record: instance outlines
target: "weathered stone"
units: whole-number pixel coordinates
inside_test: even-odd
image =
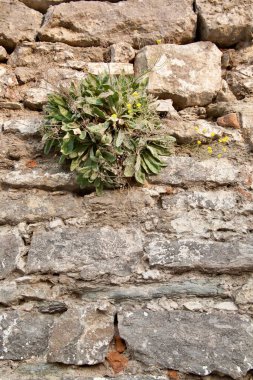
[[[75,181],[75,178],[72,173],[68,173],[62,172],[52,173],[36,169],[33,170],[25,171],[16,170],[8,173],[0,178],[0,183],[4,184],[10,187],[17,188],[35,188],[53,190],[59,190],[63,189],[68,190],[73,190],[79,188]]]
[[[24,40],[31,41],[35,40],[36,35],[41,25],[42,19],[42,15],[38,12],[29,8],[20,2],[16,0],[11,0],[7,1],[2,1],[1,4],[0,34],[0,44],[7,49],[14,49],[17,43],[24,41]]]
[[[236,98],[232,91],[230,89],[227,82],[223,79],[222,82],[222,86],[220,91],[218,92],[215,100],[217,101],[215,102],[229,102],[236,101]]]
[[[114,315],[112,308],[111,308],[105,312],[99,310],[95,307],[77,307],[67,310],[54,324],[50,339],[48,358],[48,362],[59,362],[67,364],[86,365],[92,365],[103,362],[114,334]]]
[[[92,301],[96,301],[97,299],[104,300],[114,300],[118,302],[126,300],[150,300],[165,297],[169,298],[172,297],[181,297],[185,295],[189,296],[212,297],[219,296],[223,297],[228,295],[227,291],[217,279],[212,280],[208,280],[193,280],[178,282],[169,281],[170,283],[157,284],[153,283],[150,285],[126,286],[123,288],[114,286],[113,288],[107,287],[102,287],[91,289],[87,289],[87,286],[82,289],[82,287],[78,288],[78,293],[81,295],[83,300]]]
[[[167,119],[178,120],[181,118],[173,106],[173,103],[171,99],[169,99],[163,100],[161,99],[156,101],[156,111],[162,116],[166,116]]]
[[[249,98],[241,101],[227,102],[221,102],[213,104],[210,104],[207,108],[207,116],[217,118],[224,115],[231,113],[235,113],[248,114],[252,113],[252,110],[253,98]]]
[[[149,92],[162,98],[171,98],[175,106],[181,109],[191,106],[201,105],[206,105],[210,103],[221,87],[221,53],[215,45],[209,42],[199,42],[183,46],[166,44],[155,46],[147,46],[138,53],[135,60],[135,70],[137,75],[148,71],[149,80],[148,87]]]
[[[128,63],[119,63],[115,62],[107,63],[100,62],[102,63],[95,63],[91,62],[91,63],[84,64],[87,71],[88,72],[96,75],[105,73],[109,73],[112,75],[120,75],[118,74],[132,75],[134,74],[133,65]]]
[[[8,311],[0,313],[0,330],[1,334],[0,345],[0,359],[9,360],[17,360],[28,359],[32,357],[45,354],[45,352],[48,346],[49,331],[53,321],[51,316],[39,314],[14,311]]]
[[[184,119],[182,120],[194,120],[205,119],[206,117],[206,111],[205,107],[200,107],[196,106],[194,107],[188,107],[184,109],[179,111],[179,115]]]
[[[4,65],[0,65],[0,99],[5,97],[8,98],[8,89],[17,85],[18,85],[18,83],[14,73],[13,72],[8,66]]]
[[[39,221],[50,220],[57,217],[67,219],[75,217],[82,217],[86,216],[85,207],[82,207],[82,198],[74,196],[70,194],[57,194],[40,191],[30,191],[26,192],[22,191],[18,192],[2,192],[0,194],[0,224],[16,224],[23,222],[33,223]]]
[[[250,318],[234,314],[230,315],[216,313],[206,314],[195,312],[183,311],[161,312],[146,310],[141,310],[137,311],[126,311],[119,314],[119,328],[120,336],[125,340],[133,358],[139,360],[148,366],[154,365],[163,368],[172,368],[187,373],[192,373],[203,376],[215,371],[236,378],[246,374],[253,366],[253,342],[252,338],[253,330],[253,325]]]
[[[7,60],[8,56],[7,52],[3,46],[0,46],[0,62],[5,62]]]
[[[29,7],[39,11],[43,13],[45,13],[47,9],[51,6],[57,5],[62,3],[66,3],[72,1],[79,1],[77,0],[19,0],[21,1]],[[101,1],[108,1],[114,3],[122,0],[98,0]]]
[[[103,60],[105,49],[98,47],[90,47],[84,48],[72,47],[66,44],[62,43],[38,42],[23,42],[22,44],[18,45],[10,56],[8,64],[15,67],[28,67],[36,70],[38,76],[41,69],[42,60],[45,66],[55,68],[56,66],[60,66],[64,64],[69,65],[74,61],[89,62],[103,62]]]
[[[80,1],[76,3],[67,4],[63,4],[50,8],[46,14],[45,21],[39,33],[39,37],[41,41],[46,41],[63,42],[73,46],[106,46],[120,42],[127,42],[137,48],[144,45],[153,43],[162,36],[167,41],[178,43],[187,43],[193,41],[195,35],[196,23],[196,16],[192,10],[192,0],[184,0],[179,2],[174,0],[147,0],[144,5],[137,0],[130,0],[127,2],[119,2],[115,4],[111,4],[108,2],[94,2]]]
[[[0,238],[1,242],[0,247],[0,279],[4,278],[14,271],[18,266],[18,262],[23,252],[24,248],[24,244],[21,238],[16,230],[12,230],[12,231],[5,227],[1,227],[0,232]]]
[[[238,309],[237,307],[233,302],[229,301],[223,301],[221,302],[215,303],[214,308],[215,309],[220,310],[233,311],[237,311]]]
[[[42,119],[38,117],[34,118],[20,119],[13,119],[5,121],[0,121],[0,132],[6,132],[8,131],[13,132],[17,132],[25,136],[30,136],[37,135],[39,132],[41,128],[42,124]]]
[[[38,307],[38,311],[42,313],[54,314],[57,313],[62,313],[68,310],[68,309],[67,305],[63,302],[51,301],[53,302],[45,302],[41,305]]]
[[[119,42],[119,43],[111,45],[109,51],[110,58],[111,62],[118,62],[127,63],[132,61],[135,57],[135,51],[129,43],[123,42]]]
[[[243,287],[236,293],[235,302],[240,305],[251,304],[253,304],[253,278],[251,277]]]
[[[157,266],[180,271],[197,269],[198,270],[206,272],[223,273],[249,271],[253,269],[253,241],[248,240],[225,242],[208,241],[179,239],[180,240],[167,239],[163,236],[154,237],[145,247],[145,251],[151,266]]]
[[[238,99],[242,99],[246,96],[253,96],[253,65],[245,64],[237,66],[234,70],[228,71],[227,77],[227,81],[232,91],[236,96]]]
[[[240,129],[240,124],[236,113],[231,113],[217,119],[217,124],[224,127]]]
[[[48,94],[49,94],[54,91],[53,90],[52,86],[47,83],[44,82],[39,84],[39,87],[31,88],[30,88],[25,92],[24,101],[24,106],[32,110],[37,110],[39,111],[43,109],[43,107],[47,102],[48,98]]]
[[[22,104],[18,103],[19,102],[7,101],[0,101],[0,109],[17,110],[21,110],[23,109]]]
[[[194,209],[201,208],[199,209],[220,210],[234,210],[237,206],[239,209],[239,194],[233,191],[225,190],[218,190],[214,191],[188,191],[174,195],[170,196],[162,195],[162,208],[169,211],[184,210],[188,210],[189,207]]]
[[[252,111],[247,113],[246,112],[242,113],[241,116],[242,129],[245,140],[250,146],[250,147],[253,152],[253,113]]]
[[[252,23],[253,13],[252,4],[251,0],[245,0],[239,3],[235,0],[216,1],[208,0],[195,0],[200,22],[200,39],[211,41],[223,47],[227,47],[232,46],[241,41],[250,40],[253,27],[253,21]]]
[[[81,272],[81,277],[86,280],[96,278],[102,275],[107,274],[122,276],[128,276],[133,272],[139,261],[139,256],[142,251],[142,245],[141,234],[138,229],[134,230],[129,228],[114,229],[110,227],[97,228],[89,231],[82,229],[78,229],[69,227],[57,232],[54,231],[50,232],[41,231],[34,234],[28,256],[27,271],[29,273],[39,272],[48,273]]]
[[[220,160],[215,158],[202,161],[198,161],[190,157],[170,157],[166,160],[167,166],[160,174],[149,178],[150,182],[157,183],[179,185],[194,183],[208,182],[215,183],[222,185],[227,184],[236,184],[238,180],[239,168],[236,167],[226,159]]]

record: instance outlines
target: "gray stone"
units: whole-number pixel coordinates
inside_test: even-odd
[[[252,110],[253,98],[249,98],[241,101],[226,102],[222,102],[211,104],[207,107],[207,116],[210,117],[219,118],[217,117],[223,116],[230,113],[240,113],[244,114],[244,113],[248,114],[252,113]]]
[[[207,272],[221,273],[244,272],[251,271],[253,267],[253,240],[248,240],[225,242],[207,241],[196,239],[178,239],[180,240],[167,239],[163,236],[157,236],[150,240],[150,242],[145,246],[145,251],[151,267],[169,268],[176,271],[197,270]]]
[[[9,101],[0,101],[0,109],[17,110],[22,110],[23,108],[22,104],[18,103],[19,102]]]
[[[93,62],[85,64],[85,69],[90,73],[97,75],[105,73],[108,73],[112,75],[120,75],[118,74],[132,75],[134,74],[133,65],[129,63],[120,63],[116,62],[104,63],[102,62],[98,63],[94,63]]]
[[[230,89],[228,84],[223,78],[222,83],[222,85],[221,89],[218,93],[216,98],[216,102],[227,102],[236,101],[236,97]],[[229,76],[229,73],[228,74]]]
[[[108,2],[95,2],[79,1],[75,3],[68,4],[68,3],[58,5],[49,9],[45,17],[45,21],[39,33],[40,41],[63,42],[73,46],[106,46],[120,42],[126,42],[137,48],[153,43],[158,39],[163,38],[167,41],[178,43],[187,43],[193,41],[195,35],[196,23],[196,16],[192,10],[192,0],[183,0],[179,2],[174,0],[146,0],[143,7],[143,3],[137,0],[129,0],[128,2],[122,1],[112,5]]]
[[[111,308],[105,312],[99,310],[95,307],[77,307],[68,310],[60,318],[55,321],[50,338],[48,357],[48,362],[59,362],[67,364],[86,365],[92,365],[104,362],[109,346],[114,334],[114,315],[112,308]]]
[[[111,62],[118,62],[127,63],[132,61],[135,57],[135,51],[130,44],[129,44],[125,42],[119,42],[119,43],[111,45],[109,51],[110,58]]]
[[[33,223],[38,221],[51,220],[54,218],[62,218],[67,219],[75,217],[86,217],[86,211],[85,207],[82,207],[82,197],[77,197],[71,194],[55,194],[42,191],[14,192],[2,192],[0,194],[0,224],[16,224],[23,222]]]
[[[141,300],[150,300],[165,297],[169,298],[171,297],[194,296],[206,297],[227,296],[228,294],[227,290],[221,285],[220,281],[216,279],[210,280],[195,280],[176,282],[171,281],[168,283],[158,284],[154,283],[147,285],[141,284],[137,286],[130,286],[118,287],[114,286],[113,288],[109,287],[101,287],[90,289],[86,287],[82,288],[81,285],[78,291],[84,300],[94,301],[98,299],[103,300],[113,300],[117,302],[121,301],[134,300],[136,301]]]
[[[182,109],[191,106],[202,106],[211,103],[213,98],[221,88],[221,53],[215,45],[209,42],[198,42],[188,45],[183,45],[164,44],[156,46],[147,46],[138,53],[135,60],[135,72],[138,75],[148,72],[149,81],[148,86],[148,91],[153,94],[162,98],[171,98],[175,107]]]
[[[191,373],[203,376],[216,372],[238,378],[253,368],[253,325],[250,318],[234,314],[230,315],[216,313],[208,314],[187,311],[155,312],[147,310],[127,311],[119,314],[119,328],[120,336],[124,339],[133,358],[142,362],[148,366],[152,365],[162,368],[171,368],[186,373]]]
[[[237,192],[226,190],[217,190],[215,191],[188,191],[171,196],[162,195],[162,207],[170,212],[170,211],[183,210],[187,210],[190,208],[196,209],[197,208],[201,209],[216,210],[234,210],[238,207],[239,209],[239,200],[240,198]]]
[[[196,5],[200,23],[200,39],[211,41],[223,47],[227,47],[232,46],[241,41],[250,40],[253,27],[253,12],[251,0],[245,0],[239,3],[235,0],[211,1],[213,0],[196,0]]]
[[[227,77],[227,81],[233,93],[238,99],[242,99],[246,96],[253,96],[253,64],[249,65],[248,63],[246,64],[237,66],[236,68],[230,71],[228,71]]]
[[[28,359],[37,356],[44,355],[48,345],[49,332],[53,321],[51,316],[39,314],[40,313],[30,313],[19,311],[7,311],[0,314],[0,359],[9,360],[19,360]]]
[[[4,132],[6,131],[17,132],[25,136],[30,136],[37,135],[39,132],[42,126],[42,119],[38,117],[37,118],[21,119],[13,119],[5,121],[0,122],[0,131]]]
[[[242,305],[249,304],[253,304],[253,279],[251,276],[247,282],[236,294],[235,300],[236,304]]]
[[[16,230],[11,230],[2,226],[0,229],[0,242],[1,240],[0,249],[0,280],[6,277],[10,274],[15,270],[16,270],[18,266],[18,262],[23,252],[24,248],[24,244],[21,238]]]
[[[26,171],[15,170],[15,171],[9,172],[0,179],[0,183],[7,185],[14,188],[34,188],[52,190],[62,189],[69,190],[73,190],[78,188],[73,173],[67,173],[63,172],[51,173],[37,169]]]
[[[166,159],[167,167],[158,175],[149,178],[150,182],[157,183],[179,185],[194,183],[214,183],[222,185],[229,184],[236,184],[238,181],[239,168],[234,165],[226,159],[220,160],[214,158],[202,161],[198,161],[190,157],[182,157],[170,157]]]
[[[106,274],[115,275],[124,277],[130,275],[134,270],[140,260],[139,256],[142,251],[142,238],[141,233],[138,229],[122,228],[117,230],[110,227],[97,228],[89,230],[79,229],[69,227],[57,232],[47,232],[43,231],[34,233],[28,256],[27,269],[28,273],[40,272],[47,273],[80,272],[83,279],[90,280]]]
[[[14,86],[18,85],[18,83],[14,73],[11,69],[11,68],[6,65],[0,65],[0,99],[6,98],[8,98],[8,91],[9,89],[14,87]]]
[[[48,98],[48,94],[52,93],[54,90],[52,86],[48,83],[44,82],[40,82],[38,87],[30,88],[29,88],[25,91],[24,98],[24,106],[32,110],[36,110],[39,111],[43,109],[43,107],[47,102]]]
[[[8,56],[7,52],[3,46],[0,46],[0,62],[5,62],[7,60]]]
[[[159,114],[163,115],[167,115],[166,116],[167,119],[178,120],[181,118],[173,106],[173,103],[171,99],[167,99],[165,100],[159,99],[161,100],[157,100],[155,104],[156,104],[156,110]]]
[[[7,49],[14,49],[17,43],[24,41],[31,41],[35,40],[36,35],[41,25],[42,19],[42,15],[38,12],[29,8],[20,2],[16,0],[9,0],[7,1],[2,1],[1,4],[0,32],[0,44]]]

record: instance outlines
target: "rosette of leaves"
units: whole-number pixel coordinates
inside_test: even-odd
[[[69,164],[70,170],[77,172],[77,180],[81,188],[94,186],[98,194],[105,188],[123,187],[133,179],[139,184],[144,184],[147,175],[157,175],[165,164],[162,157],[170,154],[170,148],[174,138],[162,132],[159,117],[155,111],[154,100],[156,100],[146,93],[147,80],[137,79],[123,74],[119,76],[112,76],[105,74],[97,76],[88,73],[86,78],[78,83],[72,83],[69,89],[63,88],[57,93],[50,94],[45,109],[45,123],[43,129],[44,150],[46,154],[53,150],[60,154],[60,162]]]

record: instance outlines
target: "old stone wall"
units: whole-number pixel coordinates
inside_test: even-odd
[[[62,380],[103,379],[116,377],[120,380],[183,380],[252,379],[253,361],[253,62],[253,0],[128,0],[124,1],[0,0],[0,296],[0,380]],[[131,75],[149,71],[149,91],[163,100],[158,105],[164,125],[177,141],[173,155],[167,159],[168,166],[144,188],[135,187],[125,190],[107,191],[101,196],[79,192],[74,176],[58,165],[56,156],[44,156],[40,130],[47,94],[63,84],[83,78],[87,72],[97,73],[106,70],[116,74],[123,70]]]

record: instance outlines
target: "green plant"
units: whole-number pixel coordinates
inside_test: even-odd
[[[48,153],[53,149],[61,154],[60,163],[67,161],[70,165],[70,170],[77,172],[77,180],[81,187],[94,186],[98,194],[105,188],[123,187],[133,178],[140,184],[144,184],[146,176],[159,173],[162,167],[166,166],[161,156],[170,155],[170,147],[174,139],[166,134],[162,133],[159,118],[155,110],[154,98],[146,93],[147,80],[143,80],[124,75],[112,76],[105,74],[97,76],[89,74],[86,78],[77,84],[72,83],[69,89],[63,88],[57,93],[50,94],[45,109],[45,124],[43,128],[44,152]]]

